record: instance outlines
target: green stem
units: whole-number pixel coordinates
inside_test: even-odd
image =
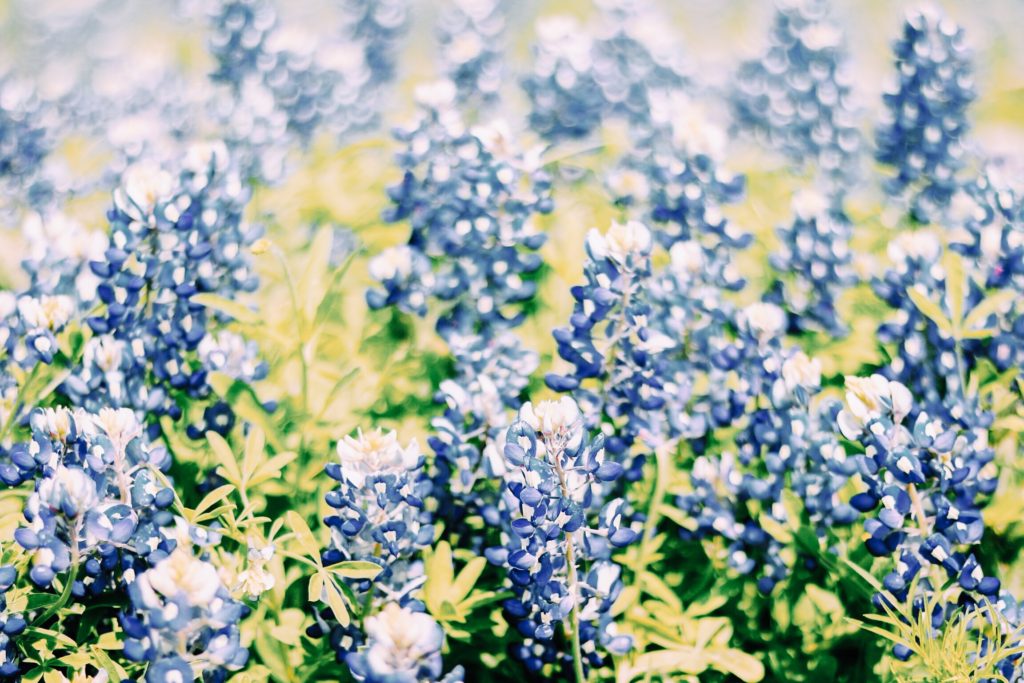
[[[305,348],[307,341],[305,332],[304,313],[299,307],[298,297],[294,279],[284,254],[279,248],[274,248],[274,252],[283,269],[296,322],[296,329],[299,341],[298,351],[301,373],[301,403],[304,416],[308,413],[308,366],[305,355]]]
[[[579,616],[579,600],[578,581],[574,553],[574,545],[572,535],[568,533],[566,543],[566,559],[568,566],[568,589],[573,596],[570,625],[572,646],[574,676],[576,683],[585,683],[586,679],[583,668]]]
[[[580,596],[575,558],[573,537],[571,533],[566,533],[567,588],[572,596],[572,605],[569,626],[573,661],[574,679],[576,683],[585,683],[587,679],[584,673],[580,632],[579,602]],[[565,475],[556,456],[553,463],[558,475],[562,494],[566,498],[570,497],[569,490]]]
[[[61,593],[55,602],[33,622],[33,626],[41,626],[51,617],[59,611],[70,601],[73,585],[77,577],[79,557],[77,532],[72,528],[70,540],[71,552],[71,565]]]

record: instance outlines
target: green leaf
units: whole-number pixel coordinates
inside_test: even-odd
[[[342,593],[338,587],[333,581],[328,579],[324,586],[328,604],[333,612],[335,617],[343,627],[347,627],[351,621],[345,599]]]
[[[295,534],[299,550],[304,554],[312,558],[315,562],[319,563],[320,546],[304,518],[293,510],[286,511],[286,518],[288,526]]]
[[[206,434],[208,442],[222,470],[222,475],[230,482],[236,485],[240,485],[242,481],[242,477],[234,454],[230,446],[220,434],[209,430]]]
[[[764,666],[760,660],[753,656],[736,649],[718,650],[709,650],[706,654],[713,667],[721,671],[732,674],[746,683],[755,683],[762,680],[765,674]]]
[[[954,329],[962,329],[965,297],[967,289],[967,279],[962,258],[956,251],[946,250],[943,257],[943,266],[946,274],[945,285],[947,304],[951,314],[951,322]]]
[[[483,571],[486,567],[487,561],[485,557],[480,556],[474,558],[468,562],[462,570],[448,592],[449,598],[458,603],[462,602],[469,595]]]
[[[247,484],[249,479],[259,465],[263,457],[265,445],[265,438],[263,430],[258,425],[251,425],[246,438],[243,456],[243,463],[242,468],[243,482]]]
[[[913,286],[906,289],[907,294],[921,313],[934,322],[943,334],[952,337],[954,333],[953,326],[949,319],[947,319],[938,304],[931,300],[924,294]]]
[[[759,517],[758,522],[764,531],[777,541],[783,544],[788,544],[793,538],[792,532],[782,524],[769,515],[764,514]]]
[[[309,257],[299,281],[298,287],[300,299],[299,305],[303,307],[302,314],[305,320],[311,322],[314,318],[318,306],[327,293],[326,275],[329,269],[329,261],[333,237],[331,229],[325,226],[317,232],[309,249]]]
[[[964,330],[972,330],[985,323],[989,316],[999,312],[1003,310],[1015,301],[1017,293],[1010,290],[1000,290],[989,295],[969,312],[963,323]]]
[[[205,496],[192,513],[192,522],[196,523],[200,521],[205,517],[204,513],[208,512],[230,495],[237,488],[232,484],[226,484],[215,489]]]
[[[832,614],[843,614],[844,610],[841,602],[837,596],[833,593],[825,590],[818,586],[813,584],[806,585],[806,593],[810,599],[821,612]]]
[[[254,325],[259,323],[261,319],[258,313],[238,302],[212,293],[202,293],[191,296],[191,301],[231,317],[241,323]]]
[[[382,567],[375,563],[367,561],[343,561],[327,566],[326,569],[337,575],[345,578],[360,579],[367,579],[372,580],[382,571]]]
[[[296,459],[297,454],[293,452],[284,452],[276,455],[270,459],[261,463],[252,474],[248,480],[249,487],[255,487],[270,480],[279,478],[284,467]]]
[[[424,586],[424,600],[433,615],[440,610],[440,605],[446,599],[448,589],[454,581],[454,565],[451,546],[447,541],[441,541],[425,559],[426,580]]]

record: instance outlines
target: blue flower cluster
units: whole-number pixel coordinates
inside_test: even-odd
[[[361,132],[376,122],[379,112],[379,89],[393,78],[392,42],[401,33],[406,21],[405,2],[373,3],[357,0],[341,2],[343,43],[319,46],[280,21],[272,4],[264,0],[224,0],[218,3],[211,17],[210,49],[218,65],[210,78],[229,87],[229,97],[213,99],[213,117],[226,131],[224,135],[248,176],[277,181],[293,138],[307,145],[318,131],[325,128],[340,136]]]
[[[739,130],[754,133],[795,163],[815,165],[822,173],[837,179],[848,177],[855,171],[857,154],[863,146],[852,101],[850,78],[847,72],[841,31],[828,17],[829,3],[822,0],[796,0],[779,4],[772,27],[770,45],[764,55],[740,66],[732,99],[736,125]]]
[[[424,315],[429,297],[451,304],[441,315],[437,326],[442,336],[511,327],[523,320],[519,305],[534,295],[535,285],[532,278],[542,263],[536,252],[546,239],[533,225],[534,216],[551,212],[550,180],[533,155],[525,155],[513,147],[508,129],[499,124],[467,130],[453,106],[454,85],[443,81],[420,92],[421,116],[414,126],[397,131],[396,138],[407,146],[397,159],[405,177],[388,191],[393,205],[385,213],[386,222],[410,221],[411,232],[407,245],[389,249],[371,261],[371,275],[384,287],[367,293],[370,307],[397,306],[407,312]]]
[[[325,564],[347,560],[363,560],[380,564],[383,570],[372,587],[368,584],[362,587],[368,590],[376,587],[397,598],[416,586],[409,581],[416,578],[409,566],[416,552],[431,544],[434,532],[429,513],[424,508],[424,498],[431,485],[424,472],[424,459],[415,440],[403,447],[398,441],[396,433],[379,431],[344,437],[338,444],[339,463],[330,463],[325,467],[326,473],[340,485],[327,495],[327,504],[336,511],[323,521],[331,529],[332,545],[323,553]]]
[[[906,386],[877,374],[870,377],[847,377],[846,407],[836,417],[841,434],[864,449],[855,459],[861,489],[849,502],[865,516],[865,545],[873,556],[894,558],[895,565],[882,584],[899,601],[921,597],[908,594],[914,585],[919,593],[943,591],[953,581],[957,593],[946,592],[930,617],[933,628],[938,629],[958,610],[971,610],[987,603],[994,605],[1004,600],[999,579],[986,575],[973,549],[980,542],[984,528],[981,504],[996,488],[998,474],[986,428],[963,429],[919,411],[915,420],[904,422],[913,411],[914,397]],[[912,653],[904,646],[896,645],[894,655],[905,660]],[[999,671],[1009,678],[1014,670],[1014,662],[1003,662]]]
[[[136,558],[148,556],[162,540],[160,529],[173,521],[168,509],[174,501],[174,491],[163,484],[161,473],[170,463],[164,447],[146,445],[143,429],[132,410],[103,408],[97,415],[59,408],[36,411],[31,418],[33,440],[13,446],[0,470],[0,476],[8,486],[34,480],[34,491],[25,503],[24,513],[27,524],[16,531],[15,540],[33,556],[30,578],[39,586],[48,586],[56,576],[70,569],[77,574],[72,593],[77,597],[98,594],[118,586],[121,571],[134,565]]]
[[[19,655],[16,645],[15,638],[25,631],[28,623],[22,614],[11,612],[7,597],[7,593],[12,587],[17,579],[17,569],[12,565],[1,565],[0,570],[0,680],[16,680],[19,672]]]
[[[500,477],[505,470],[502,447],[509,422],[509,409],[519,409],[519,397],[527,387],[529,378],[539,365],[538,354],[523,348],[521,341],[513,333],[506,331],[489,338],[481,335],[456,336],[449,339],[456,367],[456,375],[440,384],[436,400],[445,406],[444,413],[430,422],[434,432],[428,442],[436,456],[437,474],[434,479],[433,494],[438,500],[439,511],[450,525],[458,524],[471,514],[479,513],[492,522],[496,521],[496,497],[479,486],[483,481]]]
[[[610,2],[605,9],[597,39],[574,18],[566,16],[549,17],[538,21],[533,70],[521,83],[531,103],[530,124],[537,133],[552,141],[585,137],[597,130],[606,119],[621,119],[634,124],[647,122],[654,99],[689,83],[677,53],[674,37],[665,30],[664,18],[634,2]]]
[[[858,281],[853,268],[853,255],[850,245],[852,225],[835,199],[831,200],[812,190],[805,190],[794,197],[793,205],[794,217],[791,225],[776,230],[782,247],[770,256],[771,265],[778,271],[779,276],[769,297],[770,301],[786,307],[790,312],[797,327],[804,331],[822,330],[834,337],[843,337],[847,331],[842,323],[836,305],[843,292]]]
[[[373,83],[380,84],[394,81],[396,65],[399,54],[399,42],[408,29],[410,21],[409,0],[338,0],[342,13],[343,32],[346,38],[357,42],[361,47],[365,61],[371,73]]]
[[[821,529],[853,522],[857,513],[838,496],[854,467],[832,434],[827,413],[822,414],[812,401],[820,390],[821,377],[820,364],[801,352],[783,348],[778,339],[786,321],[782,310],[770,304],[755,304],[739,312],[739,335],[735,341],[722,348],[718,363],[729,358],[734,387],[729,403],[750,406],[721,424],[738,427],[735,452],[699,455],[690,472],[692,491],[677,497],[677,503],[694,522],[682,532],[685,539],[723,538],[727,544],[726,565],[741,574],[752,574],[761,566],[758,588],[767,594],[790,572],[781,552],[783,545],[766,526],[769,521],[781,526],[794,522],[784,496],[788,490],[797,494],[811,522]]]
[[[905,23],[902,36],[895,44],[896,83],[884,94],[886,113],[876,131],[877,160],[896,169],[896,175],[890,179],[887,189],[895,195],[913,190],[912,208],[916,217],[927,222],[948,204],[957,187],[957,173],[965,163],[964,139],[968,130],[967,107],[975,98],[971,59],[962,28],[935,10],[912,13]]]
[[[120,622],[125,634],[124,654],[130,661],[148,662],[145,683],[171,683],[194,680],[218,683],[227,680],[228,672],[242,668],[248,660],[248,651],[241,643],[238,623],[248,612],[248,608],[232,597],[220,579],[217,568],[201,555],[193,554],[192,541],[186,530],[169,551],[162,548],[153,553],[150,567],[136,576],[127,584],[132,609],[121,615]]]
[[[730,253],[748,246],[752,238],[724,216],[722,208],[741,199],[745,188],[745,177],[730,172],[719,163],[725,143],[725,133],[712,122],[710,112],[706,111],[695,98],[681,91],[675,91],[658,100],[647,126],[640,129],[636,142],[606,179],[615,203],[627,207],[635,207],[657,230],[657,241],[668,250],[677,242],[693,240],[702,246],[709,261],[730,261]],[[718,283],[725,289],[739,289],[744,283],[737,276]],[[716,267],[715,271],[728,276],[729,270]]]
[[[582,656],[586,667],[599,667],[604,660],[603,652],[622,654],[631,647],[631,638],[617,633],[608,611],[622,589],[621,568],[610,559],[611,550],[631,544],[640,534],[624,521],[625,503],[621,498],[606,500],[604,488],[623,474],[622,465],[604,458],[604,438],[587,439],[580,409],[571,398],[522,405],[518,420],[509,427],[503,454],[508,464],[503,495],[503,545],[485,551],[491,563],[506,567],[514,596],[504,602],[505,612],[525,639],[512,653],[534,673],[553,661],[563,665]],[[569,630],[577,628],[580,642],[569,645]],[[558,643],[558,628],[565,628],[565,641]]]
[[[85,320],[95,335],[89,341],[81,364],[63,384],[64,391],[75,403],[94,410],[102,406],[130,407],[150,415],[181,416],[178,394],[204,398],[209,392],[207,376],[225,356],[212,350],[220,340],[208,340],[211,313],[190,298],[199,293],[212,293],[229,298],[256,288],[257,278],[249,264],[248,247],[260,232],[242,221],[242,212],[250,194],[230,165],[224,145],[205,145],[192,148],[176,177],[159,166],[141,165],[128,170],[110,213],[110,240],[103,259],[90,262],[91,271],[100,279],[96,292],[101,308]],[[250,358],[235,361],[252,373],[246,379],[259,378],[264,369]],[[243,346],[235,350],[245,358],[254,349]],[[201,361],[213,361],[213,368]]]
[[[441,69],[445,77],[455,84],[457,101],[462,102],[493,103],[498,97],[506,75],[503,57],[503,42],[506,25],[505,9],[503,0],[458,0],[439,17],[438,36],[440,47]]]
[[[559,355],[574,366],[569,374],[550,373],[546,377],[547,385],[557,391],[570,392],[580,405],[589,429],[600,429],[607,420],[607,451],[620,460],[640,437],[646,444],[662,443],[667,437],[666,408],[673,385],[667,382],[665,352],[678,346],[676,342],[655,328],[649,320],[653,312],[647,289],[651,271],[652,234],[644,224],[635,221],[624,224],[614,224],[604,235],[593,229],[586,240],[587,260],[584,267],[585,285],[573,287],[575,303],[570,328],[557,329],[554,333]],[[640,457],[629,462],[627,476],[635,480],[641,476],[644,459]]]
[[[2,77],[0,81],[0,180],[10,194],[26,201],[33,207],[49,197],[49,189],[45,180],[40,177],[41,166],[49,153],[52,141],[42,123],[44,119],[43,106],[29,84],[10,77]]]
[[[460,683],[464,677],[460,667],[442,677],[442,664],[441,650],[444,643],[444,632],[435,620],[426,614],[389,602],[381,611],[365,620],[366,644],[347,656],[346,661],[355,680],[364,683],[390,683],[396,681],[438,681],[442,683]]]

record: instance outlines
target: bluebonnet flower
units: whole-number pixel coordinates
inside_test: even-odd
[[[609,610],[622,588],[620,569],[610,558],[611,550],[631,544],[639,535],[624,519],[624,502],[620,499],[604,500],[603,486],[621,477],[623,466],[604,458],[604,437],[587,440],[579,408],[569,396],[557,400],[523,404],[518,419],[509,428],[504,454],[510,471],[505,475],[503,545],[485,551],[490,562],[507,568],[514,597],[504,601],[505,611],[525,640],[512,653],[532,671],[539,671],[545,663],[557,661],[564,664],[567,656],[555,638],[559,628],[579,630],[585,667],[597,667],[603,663],[602,650],[622,654],[632,645],[629,638],[617,634]],[[582,569],[588,561],[589,571]]]
[[[803,330],[823,330],[833,336],[844,336],[846,332],[836,307],[838,299],[844,291],[857,281],[852,265],[853,256],[850,247],[852,226],[839,205],[817,192],[807,189],[795,196],[793,202],[794,219],[791,225],[777,230],[782,247],[770,256],[770,262],[779,274],[769,300],[785,306],[792,314],[797,327]]]
[[[984,276],[984,286],[988,289],[1008,287],[1020,290],[1024,279],[1021,266],[1021,253],[1024,248],[1024,175],[1007,160],[989,160],[971,180],[962,183],[952,198],[942,220],[955,231],[951,238],[951,247],[976,264],[978,275]]]
[[[357,41],[362,47],[366,63],[370,70],[372,82],[378,85],[394,80],[396,65],[398,58],[398,42],[408,29],[409,23],[409,0],[339,0],[339,5],[342,12],[343,34],[348,39]]]
[[[0,180],[16,198],[33,207],[49,196],[46,180],[41,177],[41,169],[53,143],[44,124],[43,105],[29,82],[18,80],[10,76],[0,76]]]
[[[229,87],[228,96],[213,99],[213,116],[225,130],[224,137],[247,175],[269,181],[278,180],[289,146],[295,142],[307,144],[320,129],[327,127],[340,136],[364,129],[376,120],[377,108],[373,89],[378,86],[364,56],[365,43],[353,35],[345,43],[320,47],[307,36],[281,24],[272,5],[262,0],[224,0],[216,5],[211,20],[210,49],[219,65],[210,78]]]
[[[838,179],[852,176],[862,141],[857,126],[840,30],[828,18],[828,3],[821,0],[788,0],[780,3],[773,22],[770,46],[759,59],[744,62],[739,68],[732,103],[738,127],[758,135],[796,164],[815,164],[823,173]]]
[[[690,82],[679,54],[677,36],[673,34],[665,18],[653,10],[649,4],[617,0],[600,3],[602,11],[600,24],[593,44],[592,73],[602,95],[603,116],[607,118],[619,118],[632,125],[644,125],[650,122],[652,102],[658,97],[687,88]]]
[[[723,168],[720,162],[726,140],[724,131],[713,123],[708,112],[691,96],[678,90],[652,98],[650,127],[641,129],[634,145],[608,177],[608,186],[616,203],[628,207],[636,207],[650,224],[659,228],[656,232],[657,241],[668,250],[675,242],[693,240],[701,245],[712,260],[728,259],[728,252],[746,247],[753,237],[742,232],[723,215],[721,207],[739,200],[744,192],[745,178]],[[721,286],[735,289],[743,286],[741,281],[722,282]]]
[[[160,550],[151,567],[137,575],[128,585],[131,609],[121,614],[120,621],[125,635],[124,654],[129,660],[147,663],[146,683],[176,683],[180,681],[200,680],[213,682],[226,680],[227,672],[242,668],[248,660],[248,652],[241,644],[238,622],[248,610],[243,604],[233,599],[221,581],[215,566],[192,551],[188,537],[180,539],[170,552]]]
[[[947,205],[956,188],[956,174],[965,162],[964,138],[968,130],[967,107],[975,97],[971,60],[962,28],[935,10],[913,12],[905,22],[902,35],[894,46],[896,73],[895,83],[884,94],[885,116],[876,130],[877,159],[884,164],[894,167],[896,174],[888,183],[888,190],[895,195],[909,190],[914,192],[912,207],[915,215],[925,222]]]
[[[930,412],[940,411],[945,396],[959,384],[955,344],[951,337],[942,333],[934,322],[925,317],[906,293],[910,286],[928,295],[944,291],[945,273],[941,265],[942,245],[935,233],[924,229],[900,234],[890,242],[887,252],[894,265],[872,283],[873,289],[896,312],[877,329],[880,342],[896,344],[895,353],[882,373],[908,386]]]
[[[90,262],[92,272],[102,280],[97,289],[101,310],[85,320],[94,333],[82,363],[63,384],[64,391],[78,404],[94,409],[104,405],[126,406],[155,415],[180,416],[176,393],[202,398],[208,395],[207,374],[214,369],[201,364],[197,349],[210,332],[211,317],[206,308],[191,301],[193,294],[210,292],[229,298],[254,289],[258,281],[249,264],[247,248],[260,233],[242,221],[242,212],[249,195],[232,168],[223,144],[192,147],[177,178],[162,168],[148,165],[129,168],[110,213],[111,229],[109,245],[102,260]]]
[[[370,561],[380,565],[383,570],[371,584],[363,584],[362,589],[372,590],[376,588],[396,599],[418,586],[419,578],[411,567],[415,554],[433,542],[434,529],[423,503],[431,485],[424,470],[424,459],[415,440],[404,446],[400,444],[396,433],[379,431],[344,437],[337,446],[340,463],[329,463],[325,468],[328,475],[338,482],[338,487],[327,494],[326,501],[335,512],[323,520],[331,531],[331,546],[323,554],[325,563],[352,560]]]
[[[172,521],[168,509],[174,500],[174,492],[162,484],[159,472],[170,466],[168,454],[164,447],[147,445],[142,426],[131,409],[103,409],[94,415],[64,408],[37,410],[31,418],[33,440],[13,446],[9,453],[9,462],[0,466],[0,477],[8,486],[35,479],[35,490],[26,502],[24,512],[27,524],[15,532],[17,542],[33,555],[30,577],[37,585],[48,586],[56,575],[74,567],[81,570],[72,589],[76,596],[103,592],[118,580],[119,553],[124,552],[129,564],[134,556],[147,557],[162,540],[159,529]]]
[[[505,10],[502,0],[456,0],[441,16],[438,27],[442,74],[456,85],[457,101],[466,102],[476,101],[482,105],[496,101],[505,77],[503,58],[503,41],[506,24]]]
[[[12,588],[17,578],[17,569],[12,565],[1,565],[0,570],[0,680],[18,680],[20,670],[19,663],[20,656],[15,639],[27,628],[27,622],[23,615],[10,611],[6,593]]]
[[[217,63],[217,68],[210,77],[215,80],[233,84],[241,83],[247,76],[260,70],[268,38],[277,25],[277,16],[272,4],[265,0],[225,0],[214,7],[209,38],[209,49]]]
[[[571,392],[581,406],[589,429],[601,428],[606,420],[608,429],[607,450],[617,457],[627,453],[639,436],[648,445],[654,446],[666,439],[665,415],[666,395],[674,388],[665,382],[663,353],[676,347],[676,342],[654,328],[648,320],[653,312],[647,292],[653,236],[645,225],[636,221],[623,224],[614,223],[604,235],[593,229],[588,235],[586,246],[588,257],[584,267],[585,285],[573,287],[574,308],[569,327],[554,331],[560,357],[574,365],[572,372],[562,375],[550,373],[545,380],[554,390]],[[628,463],[628,477],[637,479],[642,473],[643,457]]]
[[[521,342],[513,333],[505,331],[489,338],[480,335],[454,336],[449,339],[456,366],[455,376],[441,382],[437,394],[438,402],[445,406],[444,413],[430,422],[434,432],[428,443],[436,454],[435,465],[437,470],[432,493],[439,501],[439,511],[451,526],[469,514],[481,513],[493,520],[495,499],[479,488],[478,483],[500,476],[506,471],[502,454],[505,433],[510,422],[509,409],[519,409],[521,396],[539,363],[538,354],[524,349]]]
[[[621,119],[632,126],[648,126],[653,99],[686,87],[690,83],[677,53],[674,37],[665,28],[665,20],[641,4],[624,2],[604,3],[600,25],[595,29],[581,25],[574,17],[554,16],[537,21],[533,71],[521,82],[531,104],[530,125],[541,136],[551,141],[582,138],[594,133],[606,119]]]
[[[508,130],[501,123],[467,130],[451,104],[455,89],[447,81],[420,92],[422,111],[418,123],[395,134],[408,148],[399,155],[399,163],[405,173],[402,181],[388,190],[392,205],[385,214],[386,222],[410,221],[411,233],[407,244],[378,257],[371,266],[372,273],[380,279],[384,290],[370,290],[367,301],[374,309],[393,304],[422,316],[428,296],[449,304],[439,317],[438,328],[444,337],[453,332],[469,333],[515,326],[522,320],[521,303],[533,296],[536,287],[531,277],[542,264],[537,252],[546,237],[533,227],[532,217],[551,211],[550,179],[531,155],[524,155],[512,146]]]
[[[851,523],[856,516],[855,510],[840,500],[839,493],[854,467],[832,435],[827,413],[823,415],[812,402],[821,387],[820,364],[799,351],[785,350],[777,339],[785,324],[781,310],[769,304],[755,304],[740,312],[740,338],[719,353],[734,360],[734,399],[752,408],[731,419],[739,430],[735,439],[736,451],[699,455],[689,474],[692,491],[677,497],[677,503],[693,522],[682,531],[685,539],[723,538],[727,545],[726,564],[740,574],[750,575],[760,571],[757,587],[767,594],[790,570],[783,560],[782,543],[763,529],[764,516],[781,525],[792,522],[783,495],[789,489],[798,494],[812,523],[819,528]]]
[[[864,523],[866,548],[876,557],[893,557],[896,563],[882,584],[898,600],[917,599],[921,595],[909,595],[915,579],[918,592],[942,592],[944,601],[932,615],[932,627],[938,629],[959,608],[968,610],[986,603],[995,604],[1003,599],[999,580],[985,574],[972,548],[980,542],[984,526],[981,504],[995,490],[998,474],[994,461],[995,453],[988,443],[987,427],[965,428],[951,426],[921,410],[913,421],[907,418],[914,412],[914,397],[906,386],[877,374],[867,378],[848,376],[845,408],[837,415],[837,424],[844,437],[861,445],[864,454],[857,456],[861,491],[852,497],[851,504],[868,517]]]
[[[31,292],[18,295],[5,292],[0,294],[0,317],[4,318],[0,330],[0,342],[6,351],[4,361],[14,363],[27,370],[39,363],[50,364],[58,350],[57,335],[63,331],[77,313],[76,301],[70,296],[44,294],[34,297]]]
[[[442,678],[442,660],[441,651],[444,641],[444,632],[438,623],[428,614],[413,611],[394,602],[388,602],[383,609],[365,620],[366,643],[345,658],[355,681],[369,683],[389,683],[423,681],[441,681],[445,683],[456,683],[462,680],[462,669],[458,667]]]
[[[532,72],[523,79],[522,86],[531,102],[530,127],[543,137],[553,141],[586,137],[601,125],[604,112],[604,96],[593,74],[593,39],[574,17],[556,16],[540,20],[537,24],[537,41],[534,46],[534,63]]]
[[[695,240],[675,242],[669,252],[670,262],[650,280],[649,294],[653,309],[650,319],[656,330],[667,338],[677,340],[677,348],[663,355],[663,380],[670,389],[663,392],[668,405],[664,410],[672,435],[688,440],[699,453],[710,430],[731,422],[743,409],[739,402],[730,400],[727,379],[728,368],[713,361],[723,358],[718,351],[728,336],[736,315],[735,307],[727,297],[728,290],[719,285],[723,282],[736,282],[738,277],[734,265],[713,255],[711,259]],[[696,391],[704,376],[708,378],[706,391]]]
[[[84,309],[95,302],[100,281],[88,266],[91,261],[102,259],[108,244],[108,237],[103,231],[84,228],[81,224],[59,211],[48,211],[44,213],[31,213],[24,220],[21,229],[27,244],[27,254],[20,264],[29,281],[23,293],[33,295],[67,296],[73,299],[78,310]]]

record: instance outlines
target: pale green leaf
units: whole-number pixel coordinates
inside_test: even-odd
[[[760,660],[753,656],[736,649],[718,650],[708,650],[706,655],[714,668],[733,675],[746,683],[755,683],[762,680],[765,674],[764,666]]]
[[[236,301],[211,293],[200,293],[192,296],[191,301],[229,316],[239,322],[245,324],[257,324],[261,321],[259,315],[254,311]]]
[[[948,336],[953,336],[953,328],[952,324],[942,311],[938,304],[933,301],[920,291],[913,287],[907,288],[907,294],[923,315],[934,322],[938,326],[939,330]]]
[[[358,579],[367,579],[372,580],[382,571],[382,567],[375,563],[367,561],[343,561],[327,566],[326,569],[339,576],[347,578]]]
[[[294,532],[299,550],[304,554],[318,562],[319,560],[320,547],[308,525],[303,517],[293,510],[288,510],[286,513],[287,523],[290,529]]]
[[[221,468],[223,476],[230,482],[236,485],[241,483],[242,477],[234,454],[226,440],[219,434],[209,430],[206,434],[208,442]]]

